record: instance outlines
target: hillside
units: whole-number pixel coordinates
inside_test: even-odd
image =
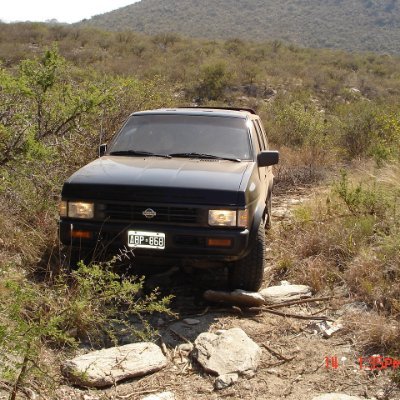
[[[361,399],[400,400],[400,369],[395,367],[400,355],[400,162],[400,57],[325,49],[309,49],[276,41],[214,40],[190,38],[174,34],[147,35],[131,31],[113,32],[94,28],[38,23],[0,24],[0,399],[19,400],[25,398],[69,400],[96,399],[144,399],[143,395],[169,390],[179,399],[310,400],[326,392],[343,392]],[[59,203],[63,182],[80,167],[97,157],[99,143],[107,143],[132,111],[189,105],[254,107],[262,118],[272,149],[280,150],[280,162],[276,167],[271,229],[267,233],[267,277],[262,287],[286,281],[310,286],[315,296],[275,310],[277,304],[252,310],[205,302],[203,294],[206,289],[222,289],[227,283],[225,270],[158,270],[160,274],[134,280],[151,269],[140,267],[135,256],[121,248],[111,263],[103,254],[104,246],[96,246],[94,258],[70,273],[71,248],[60,245],[58,229]],[[126,381],[105,389],[81,391],[61,375],[61,364],[75,355],[117,344],[129,344],[139,339],[161,344],[169,358],[167,367],[155,374]],[[261,362],[253,377],[250,373],[222,391],[214,389],[214,379],[188,356],[188,341],[193,342],[199,333],[239,327],[262,348]],[[323,338],[313,321],[334,322],[339,329],[332,338]],[[385,356],[385,367],[379,365],[377,354]],[[199,322],[189,326],[185,321],[188,317]]]
[[[200,2],[193,0],[143,0],[126,7],[85,20],[81,24],[94,26],[111,30],[132,30],[151,34],[167,32],[174,32],[194,37],[215,38],[227,38],[238,37],[242,39],[261,40],[280,40],[308,47],[338,48],[353,51],[372,51],[394,53],[400,53],[400,4],[395,0],[270,0],[204,0]]]

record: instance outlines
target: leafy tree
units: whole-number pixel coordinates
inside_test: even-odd
[[[224,94],[225,90],[228,86],[231,79],[231,75],[228,69],[226,64],[222,61],[216,61],[218,62],[208,63],[201,67],[200,76],[200,81],[199,85],[195,89],[195,94],[199,99],[200,101],[205,100],[217,100],[222,98]]]
[[[65,60],[54,50],[47,50],[41,58],[22,61],[18,75],[14,76],[4,69],[0,70],[1,78],[0,104],[3,112],[0,116],[0,165],[4,165],[13,161],[21,155],[31,155],[36,157],[46,153],[44,147],[51,140],[64,137],[74,130],[78,130],[85,118],[95,112],[97,108],[111,99],[111,90],[102,86],[99,82],[84,80],[76,74],[72,67],[66,64]]]

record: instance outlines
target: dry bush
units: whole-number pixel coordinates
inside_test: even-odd
[[[280,154],[280,161],[274,170],[275,178],[277,184],[290,185],[299,185],[303,184],[314,183],[321,180],[325,177],[328,170],[331,169],[334,163],[334,154],[328,152],[321,148],[308,146],[304,146],[300,149],[296,149],[284,146],[275,146],[271,143],[270,148],[279,150]]]
[[[292,224],[283,227],[276,238],[277,263],[275,269],[275,277],[284,278],[311,285],[315,290],[331,289],[338,285],[344,287],[348,293],[378,310],[394,315],[398,313],[400,308],[400,245],[399,224],[397,216],[400,204],[400,189],[397,177],[398,165],[384,169],[374,176],[369,176],[362,182],[353,182],[344,174],[329,193],[319,194],[317,198],[305,205],[295,210],[295,219]]]
[[[373,312],[353,312],[346,315],[344,322],[345,328],[349,331],[356,333],[356,342],[358,346],[372,353],[383,351],[388,355],[397,356],[400,352],[400,322],[397,320],[383,316]]]
[[[337,284],[339,279],[340,274],[337,268],[330,260],[323,256],[316,256],[307,258],[297,265],[296,269],[292,271],[292,274],[296,276],[296,282],[311,286],[315,292],[320,292],[329,289],[333,289],[335,284]]]
[[[274,247],[280,249],[278,268],[275,275],[281,277],[286,274],[287,278],[309,285],[318,291],[328,288],[332,289],[336,285],[343,282],[343,273],[347,266],[367,243],[369,235],[373,234],[373,227],[368,216],[365,221],[360,221],[353,217],[341,218],[330,211],[329,197],[325,197],[329,202],[316,200],[307,206],[298,209],[295,213],[297,219],[296,223],[283,228],[276,240],[279,244]]]
[[[359,346],[367,352],[380,352],[386,355],[397,355],[400,350],[400,228],[398,216],[400,208],[400,165],[388,165],[379,170],[369,169],[364,166],[364,171],[355,170],[350,179],[345,173],[333,186],[331,190],[319,193],[312,201],[294,210],[294,221],[281,227],[280,231],[273,232],[274,240],[274,249],[277,261],[273,270],[274,280],[287,279],[293,282],[309,285],[317,292],[328,292],[340,297],[339,302],[362,302],[370,311],[351,315],[345,318],[347,329],[354,335]]]
[[[379,250],[371,251],[372,250],[361,254],[350,263],[344,274],[344,279],[352,292],[357,294],[362,298],[379,310],[388,310],[394,314],[400,312],[400,277],[399,264],[397,260],[397,265],[391,265],[390,261],[382,255]],[[396,255],[398,260],[400,256]]]
[[[0,273],[4,265],[13,265],[20,268],[23,264],[32,264],[38,261],[40,257],[41,250],[46,242],[44,236],[36,229],[28,224],[24,223],[19,217],[10,213],[10,210],[4,202],[0,207]]]

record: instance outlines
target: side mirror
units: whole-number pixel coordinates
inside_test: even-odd
[[[265,167],[273,165],[278,164],[279,160],[279,152],[277,151],[261,151],[257,156],[258,167]]]
[[[101,157],[106,153],[107,149],[107,144],[102,144],[99,146],[98,155],[99,153],[99,157]]]

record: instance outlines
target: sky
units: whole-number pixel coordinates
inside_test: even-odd
[[[70,23],[77,22],[85,18],[89,18],[95,15],[114,10],[118,8],[127,6],[140,0],[47,0],[0,0],[0,20],[4,22],[25,21],[43,21],[55,19],[61,22],[65,22]]]

